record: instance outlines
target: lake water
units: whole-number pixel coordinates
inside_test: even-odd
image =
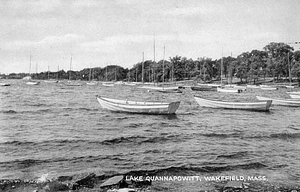
[[[268,182],[291,186],[299,184],[300,178],[300,108],[278,107],[272,107],[270,112],[256,112],[235,110],[212,109],[199,107],[188,90],[181,94],[170,94],[150,92],[131,86],[116,85],[111,87],[85,85],[72,87],[63,85],[59,83],[42,83],[37,86],[26,85],[22,80],[11,81],[11,87],[0,87],[0,179],[36,179],[47,173],[51,177],[90,172],[107,175],[124,174],[133,171],[143,174],[149,172],[162,175],[219,176],[217,175],[258,176],[266,178]],[[181,104],[176,115],[169,116],[143,115],[116,113],[109,112],[102,109],[96,99],[96,95],[132,100],[171,101],[180,100]],[[187,183],[179,182],[174,187],[187,187]]]

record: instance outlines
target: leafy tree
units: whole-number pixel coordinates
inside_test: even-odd
[[[172,58],[170,58],[170,62],[172,63],[172,73],[175,75],[172,77],[176,79],[174,80],[179,80],[183,79],[185,70],[184,69],[184,65],[182,65],[181,58],[181,56],[177,56],[179,55],[176,56]]]
[[[253,79],[253,83],[254,85],[260,76],[265,76],[266,72],[266,61],[268,56],[266,51],[252,50],[250,54],[250,59],[249,57],[250,65],[250,69],[248,73],[250,79]]]
[[[268,54],[269,58],[268,62],[268,66],[267,68],[270,74],[271,73],[273,77],[274,82],[276,76],[278,81],[281,75],[287,75],[288,68],[287,61],[287,53],[293,51],[293,48],[288,45],[284,43],[279,43],[271,42],[263,48]]]
[[[236,77],[240,78],[240,80],[242,83],[244,78],[247,82],[248,77],[248,73],[250,69],[250,62],[249,57],[250,59],[250,54],[249,52],[245,52],[243,53],[237,57],[238,62],[236,64]]]
[[[300,51],[295,51],[293,55],[292,56],[292,61],[291,59],[292,66],[292,70],[291,68],[292,73],[292,77],[293,76],[297,77],[299,86],[300,86]]]

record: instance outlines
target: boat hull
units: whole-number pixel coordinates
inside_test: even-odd
[[[255,89],[260,89],[262,87],[255,85],[247,85],[246,88]]]
[[[115,85],[111,83],[112,84],[105,83],[102,83],[103,86],[108,87],[113,87]]]
[[[300,107],[300,100],[290,99],[275,99],[266,97],[256,96],[257,99],[261,101],[272,100],[273,100],[273,105],[291,106],[292,107]]]
[[[105,109],[115,112],[135,113],[142,114],[153,114],[158,115],[175,114],[176,110],[179,108],[180,102],[181,101],[167,103],[155,102],[141,102],[122,100],[112,99],[98,96],[97,99],[102,108]]]
[[[289,94],[296,95],[300,95],[300,92],[286,92]]]
[[[243,91],[239,89],[237,89],[231,88],[233,89],[225,88],[219,88],[218,86],[217,90],[218,92],[229,93],[240,93]]]
[[[88,82],[85,84],[90,85],[97,85],[97,82]]]
[[[278,90],[278,88],[274,87],[261,87],[261,90],[272,91]]]
[[[300,95],[299,94],[297,95],[298,94],[293,95],[295,94],[290,94],[290,97],[293,99],[300,99]]]
[[[221,84],[204,84],[198,83],[199,86],[203,86],[216,87],[221,87]]]
[[[196,96],[194,96],[195,99],[198,104],[203,107],[215,108],[234,109],[244,110],[257,111],[269,111],[270,108],[272,103],[272,100],[265,101],[261,102],[231,102],[212,100],[206,99]]]
[[[28,85],[39,85],[41,83],[39,82],[30,81],[25,83]]]
[[[190,88],[194,91],[217,91],[217,87],[203,86],[193,86]]]
[[[43,82],[48,83],[58,83],[58,80],[46,80]]]
[[[139,88],[148,89],[148,92],[156,92],[171,93],[182,93],[182,91],[178,88],[180,87],[161,87],[147,86],[143,86]]]
[[[10,86],[10,84],[6,83],[0,83],[0,86]]]

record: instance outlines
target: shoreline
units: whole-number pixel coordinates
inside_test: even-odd
[[[195,180],[182,182],[178,181],[155,181],[155,180],[148,182],[144,181],[130,180],[124,175],[117,175],[109,177],[106,177],[102,175],[97,175],[93,173],[84,174],[71,176],[61,176],[57,178],[45,181],[12,179],[8,180],[0,180],[0,189],[4,192],[21,192],[25,191],[40,192],[58,191],[79,192],[113,192],[111,191],[119,192],[133,191],[137,192],[173,191],[179,190],[184,191],[212,191],[216,192],[227,191],[270,191],[274,192],[285,191],[291,191],[295,192],[300,190],[300,185],[296,184],[292,185],[275,183],[262,179],[260,181],[248,180],[231,179],[224,181],[204,181],[200,182]],[[153,178],[158,177],[165,178],[169,176],[153,176]],[[213,177],[207,176],[211,179]]]

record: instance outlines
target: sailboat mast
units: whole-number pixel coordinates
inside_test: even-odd
[[[144,53],[143,51],[143,55],[142,68],[142,83],[144,83]]]
[[[91,81],[91,64],[90,66],[89,77],[89,81]]]
[[[222,77],[223,73],[222,75],[223,62],[223,57],[222,55],[221,64],[221,86],[222,84]]]
[[[58,66],[57,76],[57,80],[58,80],[59,68],[59,64]]]
[[[222,49],[222,53],[221,66],[221,87],[222,85],[222,77],[223,73],[222,75],[223,63],[223,47]]]
[[[156,78],[155,77],[155,32],[154,35],[154,40],[153,44],[154,52],[154,62],[153,65],[154,63],[153,68],[153,82],[155,83]]]
[[[71,80],[71,75],[72,61],[72,56],[71,54],[70,65],[70,69],[69,76],[69,80]]]
[[[29,71],[29,75],[31,75],[31,53],[30,55],[30,64]]]
[[[155,33],[154,36],[154,40],[153,44],[154,54],[154,63],[155,61]]]
[[[107,80],[107,72],[108,64],[106,67],[106,82]]]
[[[164,69],[165,55],[165,47],[164,45],[164,50],[163,63],[163,77],[162,80],[164,84],[165,69]]]
[[[287,57],[288,65],[289,73],[289,77],[290,87],[291,85],[291,69],[289,59],[289,53],[288,51]]]
[[[130,76],[131,78],[130,74],[131,70],[129,68],[129,73],[128,82],[130,82]]]
[[[48,81],[49,79],[49,65],[48,67]]]

